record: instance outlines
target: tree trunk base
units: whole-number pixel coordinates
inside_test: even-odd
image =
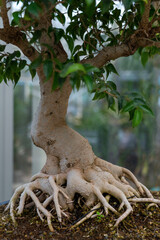
[[[136,179],[136,178],[129,170],[112,164],[98,158],[96,158],[93,164],[86,169],[74,168],[69,168],[66,172],[53,175],[46,174],[41,172],[33,176],[30,182],[17,188],[10,201],[6,209],[6,210],[10,208],[10,215],[14,223],[16,223],[15,216],[15,208],[17,200],[20,198],[17,209],[17,214],[20,215],[23,213],[25,207],[25,203],[28,196],[31,198],[36,207],[38,215],[43,222],[46,216],[49,229],[53,232],[54,230],[51,222],[53,217],[48,208],[50,204],[54,204],[53,208],[55,209],[58,220],[61,224],[63,218],[69,218],[69,212],[74,211],[74,198],[77,193],[83,197],[85,206],[89,208],[93,207],[91,211],[79,221],[71,227],[74,228],[89,218],[93,216],[97,208],[103,207],[104,214],[107,216],[110,211],[118,216],[115,225],[116,228],[133,210],[132,204],[138,202],[153,203],[147,207],[154,205],[160,205],[160,200],[154,198],[148,189]],[[110,196],[112,196],[119,201],[119,208],[115,209],[110,202]],[[134,189],[131,185],[135,185]]]

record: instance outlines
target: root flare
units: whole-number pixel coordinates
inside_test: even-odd
[[[48,210],[48,206],[53,202],[59,223],[62,222],[63,217],[69,218],[69,214],[65,212],[74,209],[73,201],[76,193],[80,194],[85,200],[85,204],[88,206],[94,206],[84,217],[70,227],[73,228],[95,215],[97,208],[103,207],[105,215],[110,211],[117,215],[124,209],[123,213],[117,219],[115,224],[116,228],[133,210],[131,204],[134,203],[150,203],[150,205],[160,205],[160,200],[154,198],[148,189],[136,179],[136,178],[129,170],[113,165],[102,160],[96,159],[95,166],[82,170],[78,168],[72,168],[66,173],[61,173],[56,175],[52,175],[41,173],[34,175],[29,183],[21,186],[16,189],[6,209],[6,210],[10,209],[10,215],[14,223],[16,223],[15,216],[15,212],[19,215],[23,213],[25,207],[33,204],[32,203],[26,204],[26,200],[29,195],[36,207],[38,215],[43,222],[44,220],[44,215],[47,219],[47,221],[50,231],[54,231],[51,221],[52,217],[52,213]],[[119,202],[119,207],[117,211],[110,203],[110,196],[115,197]],[[134,188],[128,183],[131,182],[136,187]],[[18,206],[16,211],[17,200],[19,201]]]

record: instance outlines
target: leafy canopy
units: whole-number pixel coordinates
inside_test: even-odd
[[[124,0],[120,1],[112,0],[78,0],[80,1],[70,0],[59,1],[51,0],[39,0],[33,1],[20,0],[14,1],[21,8],[12,12],[11,26],[19,28],[22,33],[23,38],[32,46],[37,50],[38,56],[30,63],[26,60],[21,52],[17,50],[12,53],[6,52],[6,44],[0,44],[0,82],[4,81],[6,83],[11,80],[16,85],[20,78],[22,69],[27,68],[30,72],[33,79],[35,77],[37,68],[42,65],[46,80],[53,79],[53,90],[61,87],[69,74],[72,87],[79,89],[82,84],[86,86],[89,92],[94,93],[93,100],[105,99],[108,103],[108,107],[115,111],[115,105],[117,104],[119,112],[129,112],[130,118],[133,126],[137,126],[142,121],[143,111],[153,115],[152,111],[143,96],[139,93],[131,92],[126,95],[122,95],[118,92],[116,84],[108,79],[110,73],[118,74],[113,62],[109,61],[104,65],[99,67],[93,66],[85,61],[87,58],[92,59],[106,47],[119,46],[127,42],[139,27],[145,8],[146,0]],[[138,49],[142,63],[145,67],[149,57],[159,53],[159,49],[155,46]],[[64,61],[60,61],[57,56],[55,48],[60,43],[68,45],[68,58]],[[158,17],[158,10],[157,13],[152,5],[151,6],[149,21],[154,17]],[[54,44],[47,44],[42,42],[42,36],[45,35],[49,39],[53,39]],[[48,28],[43,28],[42,21],[49,18]],[[158,33],[156,39],[160,38]]]

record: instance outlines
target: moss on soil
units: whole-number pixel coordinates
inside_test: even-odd
[[[132,215],[131,213],[118,227],[119,228],[114,228],[115,218],[116,220],[117,216],[111,213],[106,217],[101,216],[90,219],[85,222],[78,227],[71,230],[70,227],[72,226],[73,222],[85,214],[86,210],[81,209],[77,203],[76,208],[69,221],[65,220],[63,224],[59,224],[57,220],[56,215],[52,222],[54,229],[53,233],[49,231],[46,220],[42,223],[38,216],[34,207],[30,209],[26,209],[22,216],[16,217],[18,225],[14,226],[9,215],[9,212],[4,213],[4,206],[0,206],[0,240],[20,240],[24,239],[29,240],[47,240],[51,239],[58,240],[79,240],[86,239],[91,240],[106,239],[117,240],[115,239],[136,240],[145,240],[160,239],[160,207],[153,206],[147,211],[147,204],[143,203],[138,203],[133,206],[134,210]],[[118,202],[112,197],[111,204],[116,208],[118,208]],[[160,192],[153,192],[154,196],[160,199]]]

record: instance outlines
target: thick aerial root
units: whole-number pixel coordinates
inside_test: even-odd
[[[90,218],[96,215],[97,208],[103,208],[106,216],[110,211],[118,216],[120,211],[123,212],[116,221],[115,226],[117,227],[133,210],[131,204],[134,203],[150,203],[148,208],[153,205],[160,205],[160,200],[154,198],[148,189],[136,179],[136,178],[129,170],[107,163],[97,160],[97,165],[94,165],[83,170],[79,168],[71,168],[65,173],[61,173],[56,175],[52,175],[41,173],[39,173],[33,176],[30,183],[24,185],[17,188],[10,201],[6,209],[10,209],[10,214],[13,221],[15,224],[15,212],[19,215],[23,213],[24,208],[26,207],[26,199],[29,196],[33,202],[27,204],[30,207],[33,203],[36,207],[37,213],[42,222],[46,216],[49,229],[53,231],[51,220],[53,216],[51,213],[54,208],[59,222],[62,222],[62,217],[68,218],[68,214],[64,210],[71,210],[74,208],[73,203],[74,197],[76,193],[80,194],[85,201],[85,205],[89,207],[93,207],[84,217],[74,224],[71,228],[75,227]],[[110,197],[111,195],[119,201],[119,206],[118,210],[109,203]],[[15,209],[17,204],[19,198],[19,203],[17,209]],[[134,184],[135,188],[129,184]],[[50,204],[51,208],[48,208]]]

